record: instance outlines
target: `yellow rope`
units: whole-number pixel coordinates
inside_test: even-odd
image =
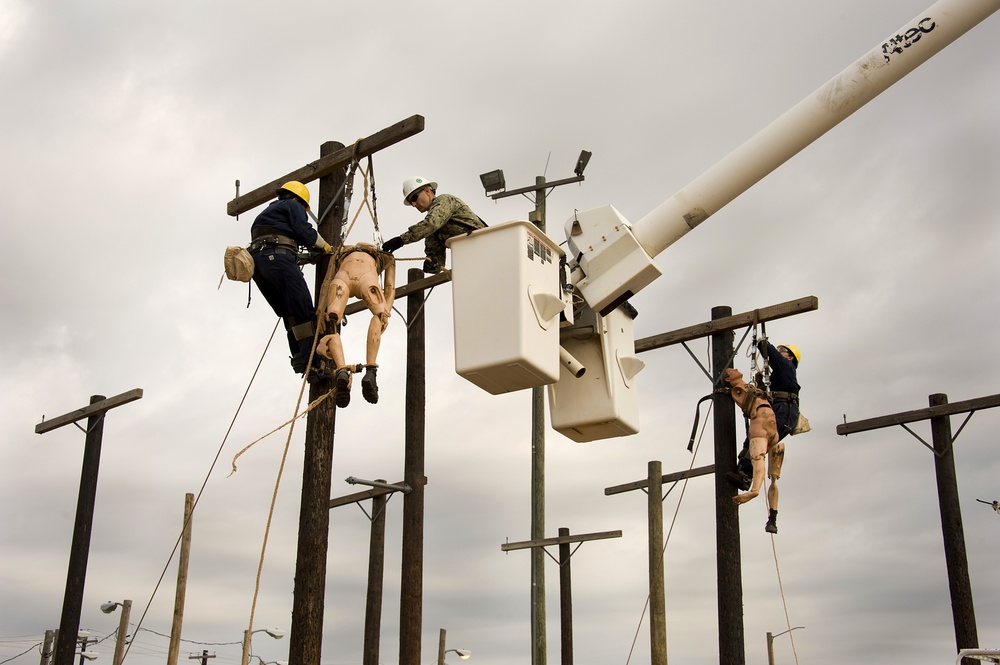
[[[781,597],[789,636],[791,643],[796,665],[798,665],[797,653],[795,649],[794,637],[788,611],[787,604],[783,588],[775,542],[774,534],[770,534],[772,547],[780,593]]]
[[[265,356],[274,336],[281,319],[278,319],[242,397],[213,461],[192,504],[191,512],[188,521],[193,518],[194,512],[197,506],[231,432]],[[162,583],[166,573],[182,540],[184,532],[188,525],[187,520],[183,525],[172,550],[156,583],[153,590],[136,626],[136,632],[140,628]],[[122,660],[126,658],[133,642],[128,641]]]
[[[319,330],[317,326],[309,357],[302,381],[293,416],[286,424],[290,425],[277,475],[269,509],[261,549],[261,553],[255,580],[255,585],[247,631],[247,635],[252,634],[256,604],[259,594],[260,582],[269,534],[275,507],[276,499],[294,428],[294,423],[302,414],[298,413],[314,358],[319,336]],[[332,393],[328,393],[309,405],[306,413],[328,397]]]

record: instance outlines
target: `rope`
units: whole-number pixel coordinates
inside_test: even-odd
[[[687,477],[683,480],[681,492],[665,539],[662,552],[664,553],[669,542],[684,496],[688,482],[691,478]],[[628,665],[635,647],[639,632],[647,610],[649,605],[650,596],[648,592],[645,601],[629,651],[626,663]],[[705,422],[702,428],[701,434],[698,438],[697,444],[694,448],[689,467],[689,472],[693,467],[701,441],[708,424],[708,415],[711,413],[713,405],[710,403]]]
[[[777,576],[778,583],[788,630],[796,665],[798,665],[797,653],[795,648],[794,637],[789,616],[787,604],[783,588],[775,542],[774,534],[771,534],[771,542]]]
[[[184,531],[193,515],[228,438],[231,433],[237,418],[245,402],[247,396],[275,334],[281,319],[278,319],[258,362],[224,437],[193,503],[190,515],[185,522],[163,569],[156,583],[148,601],[136,625],[136,633],[139,629],[148,612],[161,584],[182,540]],[[122,657],[123,661],[127,656],[132,644],[131,640],[127,645]]]
[[[261,553],[256,574],[254,590],[247,630],[249,635],[252,631],[256,605],[259,594],[260,582],[267,544],[279,487],[285,464],[294,428],[294,422],[300,417],[298,412],[308,380],[309,370],[312,365],[319,336],[319,329],[317,326],[314,336],[306,371],[303,375],[300,391],[295,407],[293,418],[289,421],[290,425],[277,475],[269,509],[261,549]],[[331,393],[328,393],[310,405],[309,409],[313,408]]]

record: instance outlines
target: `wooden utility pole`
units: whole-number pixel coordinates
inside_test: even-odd
[[[738,507],[731,500],[737,490],[725,475],[736,468],[736,444],[735,405],[727,392],[719,390],[723,370],[731,365],[735,354],[733,333],[735,329],[818,309],[818,299],[811,296],[734,315],[728,306],[713,307],[711,321],[641,339],[635,341],[635,351],[640,353],[680,343],[711,336],[712,354],[711,371],[701,367],[712,383],[715,464],[711,466],[662,476],[663,483],[713,472],[715,477],[719,646],[720,665],[745,665],[741,560]],[[606,495],[651,487],[648,479],[606,489]],[[658,643],[657,629],[651,616],[651,640]],[[656,565],[651,559],[651,576]]]
[[[180,551],[179,555],[174,610],[167,659],[167,665],[177,665],[182,628],[190,554],[194,505],[194,493],[186,493]],[[115,665],[119,665],[116,661]]]
[[[727,479],[726,473],[737,466],[735,405],[728,393],[718,391],[720,379],[726,368],[732,367],[734,336],[732,328],[713,333],[711,339],[715,476],[715,496],[717,557],[718,637],[720,665],[745,665],[745,638],[743,620],[743,605],[739,508],[732,500],[738,489]],[[731,307],[720,306],[712,309],[712,321],[732,316]]]
[[[950,418],[952,414],[969,413],[959,430],[959,434],[976,410],[1000,406],[1000,395],[996,395],[950,404],[945,394],[931,394],[928,408],[839,425],[836,432],[842,435],[900,425],[933,451],[938,491],[939,506],[957,650],[978,648],[978,639],[954,459],[953,444],[958,435],[952,436]],[[933,445],[929,445],[909,429],[906,424],[930,419]],[[977,661],[972,658],[963,658],[964,665],[972,665]]]
[[[372,503],[370,518],[371,526],[367,596],[365,620],[363,658],[363,665],[379,665],[380,626],[384,573],[385,509],[390,494],[397,491],[408,492],[410,488],[403,483],[389,484],[382,479],[367,481],[349,477],[347,483],[370,485],[372,489],[332,499],[329,503],[329,509],[345,505],[358,504],[367,499],[371,499]]]
[[[325,400],[307,415],[303,478],[289,652],[289,665],[320,665],[326,578],[326,563],[329,541],[329,512],[336,412],[334,400]],[[424,117],[415,115],[348,146],[332,141],[322,144],[319,159],[234,199],[227,204],[227,214],[236,216],[273,199],[277,190],[284,182],[295,180],[306,183],[319,179],[318,211],[321,216],[317,222],[320,234],[336,245],[341,237],[343,220],[343,185],[346,178],[346,168],[352,161],[372,154],[418,133],[424,129]],[[318,300],[331,258],[323,257],[317,262],[314,297]],[[310,384],[310,403],[333,390],[332,380],[326,379]]]
[[[532,540],[544,539],[545,527],[545,410],[545,387],[533,387],[531,391],[531,501],[530,530]],[[530,605],[531,641],[531,665],[546,665],[547,644],[545,579],[544,574],[544,550],[535,548],[531,553],[530,570],[531,582]],[[590,153],[583,150],[578,161],[574,177],[548,182],[544,176],[536,176],[535,185],[506,191],[502,171],[494,171],[499,175],[501,184],[494,185],[499,189],[492,189],[483,181],[487,196],[495,201],[499,199],[517,195],[535,194],[535,208],[529,215],[529,220],[542,232],[546,232],[546,204],[548,191],[556,187],[584,181],[583,172],[590,158]]]
[[[571,584],[569,570],[569,560],[572,554],[569,550],[570,543],[580,543],[588,541],[622,537],[621,530],[575,535],[570,535],[568,528],[560,528],[558,537],[552,538],[533,539],[514,543],[505,543],[501,545],[501,550],[505,552],[522,549],[529,549],[533,551],[540,551],[544,554],[544,548],[551,545],[558,545],[560,549],[560,557],[558,561],[561,567],[560,578],[562,665],[572,665],[573,660],[572,639],[572,623]]]
[[[422,293],[413,293],[407,297],[407,358],[406,371],[404,455],[404,484],[410,488],[403,500],[399,659],[400,665],[420,665],[422,624],[422,612],[424,489],[427,480],[424,474],[425,448],[426,370],[425,343],[425,309],[426,299]],[[412,284],[423,277],[422,269],[408,269],[408,283]]]
[[[75,424],[82,419],[87,418],[86,436],[75,524],[71,547],[65,592],[54,660],[55,665],[73,665],[81,615],[95,505],[105,415],[108,410],[141,398],[142,390],[137,389],[109,398],[96,394],[91,397],[89,406],[36,425],[35,432],[41,434],[69,424]]]

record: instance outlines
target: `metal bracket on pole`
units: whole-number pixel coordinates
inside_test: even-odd
[[[350,484],[358,484],[395,491],[399,491],[407,494],[413,490],[407,483],[391,484],[378,481],[365,480],[350,476],[344,480]]]

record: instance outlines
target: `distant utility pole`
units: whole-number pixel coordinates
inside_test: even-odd
[[[73,665],[82,608],[96,496],[105,413],[111,409],[141,398],[143,390],[135,389],[111,398],[95,395],[91,397],[89,406],[36,425],[35,433],[42,434],[69,424],[74,424],[86,434],[79,495],[60,625],[56,642],[54,665]],[[87,418],[87,429],[82,428],[76,421]]]
[[[319,665],[321,658],[327,557],[329,542],[329,511],[336,411],[333,400],[326,400],[307,414],[302,492],[300,509],[289,656],[289,665]],[[305,183],[319,179],[318,209],[321,216],[317,223],[321,235],[337,245],[342,234],[344,200],[343,185],[346,179],[346,168],[352,161],[366,157],[422,131],[424,127],[424,117],[415,115],[346,147],[339,142],[329,141],[320,145],[320,158],[230,201],[227,205],[227,214],[237,216],[273,199],[282,184],[293,179]],[[333,380],[325,379],[310,384],[309,398],[312,402],[333,390]],[[316,265],[315,296],[317,302],[330,262],[330,257],[322,257]]]
[[[186,594],[186,589],[191,549],[193,512],[195,506],[193,493],[186,493],[185,498],[180,552],[179,554],[174,608],[170,638],[168,646],[167,665],[177,665],[182,628]],[[114,665],[121,665],[117,661]]]
[[[545,531],[544,468],[545,439],[544,387],[534,387],[532,393],[531,539],[536,540],[543,539]],[[582,150],[575,168],[575,177],[547,182],[544,176],[536,176],[535,185],[507,191],[503,171],[498,169],[480,176],[486,195],[494,200],[517,195],[535,194],[535,209],[529,216],[529,220],[544,233],[546,229],[546,191],[562,185],[583,182],[583,173],[591,156],[590,152]],[[546,637],[544,562],[544,551],[539,547],[531,552],[531,610],[532,652],[531,665],[545,665],[547,648]]]
[[[190,659],[201,659],[201,665],[208,665],[208,659],[217,657],[214,652],[210,653],[205,649],[201,654],[191,654],[187,657]]]
[[[957,650],[978,648],[978,637],[967,558],[954,458],[953,443],[976,410],[1000,406],[1000,394],[949,404],[946,394],[931,394],[929,398],[929,408],[906,412],[838,425],[837,433],[842,435],[900,425],[934,453],[934,458],[939,500],[939,505]],[[906,424],[930,419],[933,445],[928,444],[911,430]],[[957,433],[952,437],[950,415],[968,413]],[[963,658],[964,665],[972,665],[977,661],[972,658]]]

